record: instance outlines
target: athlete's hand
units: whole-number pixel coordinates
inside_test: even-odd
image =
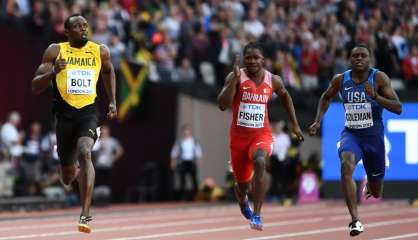
[[[303,142],[304,141],[304,137],[302,132],[299,126],[298,125],[294,125],[291,127],[291,131],[296,137],[299,142]]]
[[[235,80],[239,80],[240,78],[241,73],[240,68],[240,56],[241,55],[237,54],[235,56],[233,68],[234,78]]]
[[[63,58],[62,57],[60,52],[55,62],[54,66],[54,70],[55,74],[57,74],[62,70],[66,68],[66,64],[67,64],[65,59]]]
[[[365,82],[364,84],[364,88],[367,95],[368,95],[373,99],[375,99],[377,96],[376,92],[373,87],[369,82]]]
[[[117,117],[117,109],[116,104],[112,103],[110,103],[109,106],[109,110],[107,114],[108,119],[113,119]]]
[[[316,135],[318,128],[319,130],[320,124],[320,123],[315,121],[314,123],[309,126],[309,135],[312,136]]]

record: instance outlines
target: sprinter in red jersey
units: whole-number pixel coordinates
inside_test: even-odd
[[[264,60],[262,47],[259,43],[251,42],[245,46],[243,51],[244,59],[244,68],[240,69],[239,64],[239,56],[236,56],[233,72],[229,73],[227,77],[223,88],[218,96],[218,102],[219,106],[222,111],[232,107],[233,117],[230,132],[230,146],[231,162],[236,183],[235,186],[235,191],[242,213],[245,218],[249,219],[251,228],[261,231],[263,226],[260,214],[266,190],[265,168],[266,162],[272,150],[272,131],[269,124],[267,104],[272,98],[273,91],[278,95],[288,114],[291,124],[291,130],[295,134],[299,141],[303,141],[303,136],[296,117],[292,100],[280,77],[272,74],[263,67]],[[247,195],[251,185],[252,193],[254,204],[254,213],[250,207]]]

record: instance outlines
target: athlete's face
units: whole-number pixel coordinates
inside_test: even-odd
[[[368,69],[370,66],[370,56],[369,52],[366,48],[362,47],[357,47],[352,50],[352,51],[350,59],[353,70],[359,71],[363,71]]]
[[[262,69],[264,61],[264,58],[260,50],[255,48],[251,48],[247,50],[244,56],[244,65],[246,69],[249,73],[256,73]]]
[[[66,33],[69,40],[70,41],[80,44],[86,43],[88,40],[88,24],[86,20],[86,19],[80,16],[75,16],[70,19],[69,23],[69,27]]]

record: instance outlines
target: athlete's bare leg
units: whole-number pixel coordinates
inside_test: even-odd
[[[80,170],[79,177],[80,199],[82,208],[81,215],[85,216],[89,216],[90,207],[91,203],[94,184],[95,175],[95,171],[92,163],[91,156],[91,150],[95,141],[89,137],[79,137],[77,144],[77,150],[79,154],[79,158]]]
[[[342,188],[347,206],[350,214],[353,221],[358,219],[357,200],[356,189],[356,185],[352,177],[355,167],[355,157],[354,153],[350,152],[341,152],[341,178]]]
[[[259,215],[260,215],[262,205],[263,205],[266,189],[267,180],[265,175],[266,161],[267,154],[265,150],[259,149],[257,149],[254,154],[253,157],[254,176],[253,177],[253,187],[252,191],[254,204],[254,214]]]
[[[76,162],[76,151],[72,151],[74,152],[70,154],[72,156],[68,156],[74,163],[74,164],[66,166],[61,166],[60,171],[61,169],[61,180],[65,190],[71,190],[71,185],[73,182],[77,177],[79,172],[78,171],[78,166]]]
[[[237,199],[240,206],[241,207],[243,207],[245,203],[245,198],[248,193],[250,188],[250,183],[252,182],[247,182],[243,183],[235,183],[234,188],[235,195]]]

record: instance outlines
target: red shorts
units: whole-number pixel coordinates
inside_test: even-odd
[[[230,145],[231,163],[235,179],[238,183],[242,183],[250,181],[253,175],[253,155],[257,149],[261,149],[267,152],[267,157],[271,156],[272,148],[272,142],[273,142],[271,134],[265,134],[252,137],[243,137],[231,136]]]

